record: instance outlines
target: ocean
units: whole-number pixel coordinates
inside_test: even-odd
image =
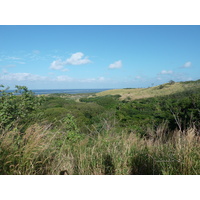
[[[50,94],[57,93],[63,93],[72,94],[87,93],[96,93],[108,90],[110,89],[39,89],[37,90],[30,90],[36,95]],[[14,90],[10,90],[7,92],[14,92]]]

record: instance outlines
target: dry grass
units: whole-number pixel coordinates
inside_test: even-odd
[[[195,85],[195,87],[199,87],[199,83],[198,85],[194,83],[186,84],[180,83],[178,82],[174,84],[163,84],[164,87],[161,89],[160,90],[160,86],[158,86],[147,88],[126,89],[116,89],[104,91],[96,94],[97,96],[114,95],[121,95],[121,100],[128,100],[126,99],[132,100],[146,98],[159,96],[163,96],[185,91],[187,89],[193,88]]]
[[[17,131],[8,132],[1,135],[0,149],[0,174],[58,174],[62,171],[67,170],[69,174],[93,175],[114,174],[200,174],[200,154],[199,131],[194,128],[190,128],[182,132],[178,131],[170,132],[165,124],[159,126],[156,130],[147,129],[147,138],[138,138],[135,133],[128,133],[124,132],[119,134],[114,134],[114,130],[110,130],[105,133],[100,133],[94,136],[86,136],[81,139],[74,142],[69,142],[66,138],[67,133],[60,134],[59,130],[55,131],[50,130],[46,125],[42,127],[35,125],[28,129],[23,136]]]

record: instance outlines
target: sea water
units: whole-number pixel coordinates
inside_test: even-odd
[[[31,90],[35,95],[51,94],[56,93],[61,93],[72,94],[87,93],[96,93],[108,90],[110,89],[42,89],[34,90],[35,89]],[[14,92],[14,90],[10,90],[7,92]]]

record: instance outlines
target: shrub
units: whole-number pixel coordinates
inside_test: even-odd
[[[175,84],[175,81],[171,80],[169,82],[170,86],[171,85]]]
[[[160,85],[159,84],[158,89],[163,89],[164,87],[164,85]]]
[[[27,120],[31,115],[34,111],[36,111],[43,101],[43,99],[44,98],[35,96],[32,91],[29,91],[27,87],[23,86],[16,86],[16,91],[14,92],[8,92],[6,91],[10,88],[3,89],[5,90],[0,90],[0,98],[1,102],[0,107],[0,125],[2,129],[7,127],[8,128],[12,127],[15,123],[21,123]],[[4,88],[3,84],[0,86]]]

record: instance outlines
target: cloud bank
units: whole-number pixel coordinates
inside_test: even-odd
[[[76,82],[83,83],[98,82],[102,82],[107,81],[107,79],[103,77],[93,78],[82,79],[78,79],[71,77],[70,77],[66,75],[54,76],[56,77],[41,76],[36,74],[26,73],[9,73],[6,71],[1,74],[0,75],[0,80],[3,81],[9,81],[13,82],[13,83],[26,81],[28,83],[29,81],[33,82],[33,81],[37,82],[42,81],[48,81],[53,82],[51,81],[58,82]]]
[[[33,74],[27,73],[8,73],[6,74],[0,75],[0,79],[6,81],[43,81],[48,79],[47,77]]]

